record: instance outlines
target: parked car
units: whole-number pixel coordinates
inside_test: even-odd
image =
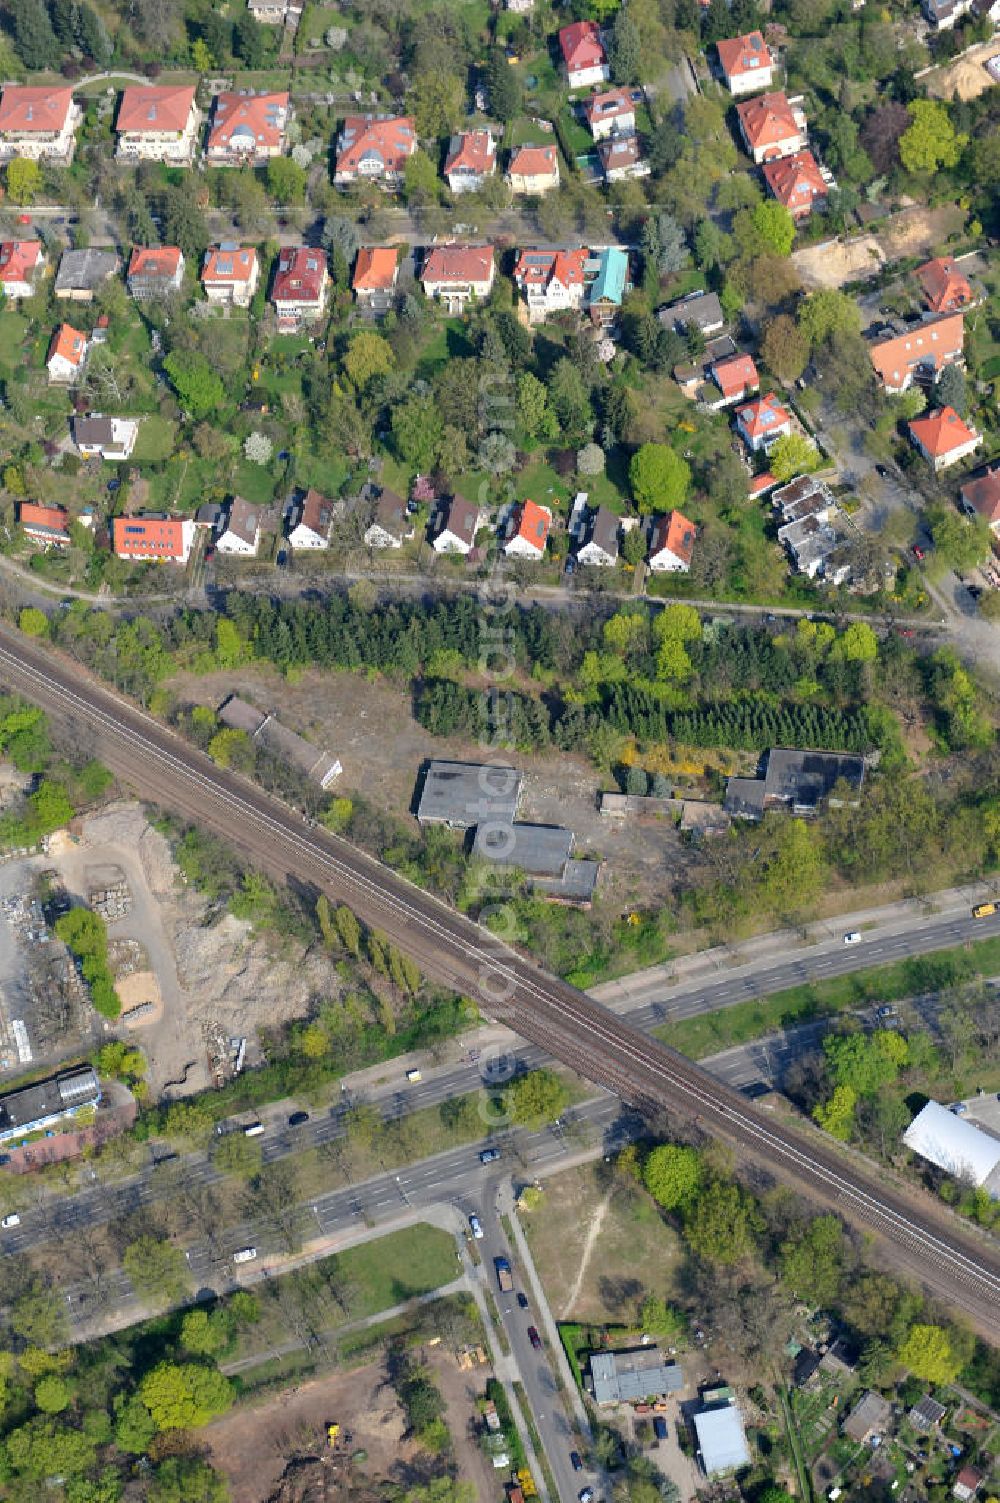
[[[541,1339],[536,1327],[532,1325],[528,1327],[527,1335],[534,1350],[540,1349],[542,1344]]]
[[[479,1156],[480,1162],[484,1165],[498,1161],[501,1157],[500,1150],[495,1148],[489,1148],[482,1150]]]
[[[523,1309],[528,1308],[529,1302],[527,1297],[521,1290],[517,1294],[517,1302],[519,1307]]]
[[[843,943],[846,945],[854,945],[861,942],[862,936],[860,931],[849,931],[843,935]]]
[[[288,1125],[292,1127],[303,1125],[309,1121],[309,1113],[302,1110],[292,1112],[288,1119]]]
[[[469,1228],[474,1238],[478,1240],[482,1239],[484,1235],[482,1225],[478,1217],[473,1213],[469,1218]]]
[[[967,1112],[967,1107],[965,1103],[960,1101],[952,1104],[948,1110],[957,1116],[964,1116]]]
[[[583,1468],[583,1462],[578,1452],[572,1451],[570,1454],[570,1462],[574,1471],[581,1471]]]
[[[925,556],[925,551],[921,546],[914,544],[912,550],[915,557],[918,561],[922,561]]]
[[[593,1503],[594,1494],[593,1489],[589,1487],[584,1487],[578,1495],[579,1503]]]
[[[232,1258],[233,1264],[243,1264],[255,1260],[258,1255],[256,1247],[251,1246],[242,1248],[234,1253]]]
[[[11,1212],[0,1221],[0,1228],[5,1229],[11,1229],[20,1225],[21,1221],[20,1215],[15,1212]]]

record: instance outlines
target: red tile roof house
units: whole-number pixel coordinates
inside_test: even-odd
[[[952,407],[943,407],[910,422],[908,426],[911,441],[937,473],[971,455],[982,442],[982,436],[962,419]]]
[[[552,250],[525,249],[519,253],[513,274],[514,283],[526,298],[529,323],[541,322],[558,312],[582,309],[585,292],[585,269],[590,253],[583,247],[570,250]]]
[[[505,555],[537,561],[543,558],[552,520],[551,510],[527,499],[513,508],[508,525],[508,536],[503,548]]]
[[[70,384],[78,378],[85,366],[88,344],[86,336],[67,323],[63,323],[54,331],[46,360],[49,382]]]
[[[560,174],[557,148],[553,145],[540,146],[526,145],[512,151],[505,178],[513,193],[535,196],[539,196],[558,187],[560,182]]]
[[[240,247],[231,243],[224,243],[205,252],[201,275],[202,285],[210,302],[242,307],[247,307],[251,301],[259,280],[259,260],[254,247]]]
[[[425,261],[420,277],[426,296],[439,299],[450,313],[461,312],[472,299],[483,300],[488,296],[493,284],[495,271],[493,246],[478,246],[442,245],[433,248]]]
[[[45,257],[41,242],[36,240],[21,241],[5,241],[0,244],[0,285],[6,298],[14,300],[33,296],[37,280],[45,265]]]
[[[68,530],[69,516],[64,508],[57,506],[50,506],[29,502],[21,502],[19,506],[18,521],[25,534],[34,541],[46,545],[68,546],[70,539]]]
[[[271,300],[276,310],[279,331],[294,332],[307,322],[312,322],[322,317],[329,281],[326,252],[308,247],[283,247],[279,253],[271,291]]]
[[[916,275],[920,282],[927,306],[933,313],[944,313],[953,312],[970,305],[974,300],[972,289],[967,279],[958,271],[953,258],[941,257],[929,261],[917,269]]]
[[[791,418],[777,400],[772,392],[755,399],[737,409],[735,415],[738,432],[750,449],[755,453],[770,449],[778,439],[791,433]]]
[[[115,128],[118,137],[116,155],[121,160],[153,160],[176,166],[187,166],[192,162],[201,116],[195,102],[195,87],[180,85],[126,87],[120,103]]]
[[[655,572],[689,572],[696,535],[695,526],[677,510],[672,511],[656,518],[651,527],[648,558],[649,568]]]
[[[969,516],[977,515],[986,522],[994,536],[1000,538],[1000,464],[988,468],[980,475],[971,477],[962,484],[959,491],[960,504]]]
[[[764,163],[762,171],[771,195],[788,210],[796,221],[806,219],[815,207],[824,205],[829,189],[811,152],[807,149],[790,156]]]
[[[588,20],[576,22],[561,29],[559,33],[559,43],[568,84],[571,89],[589,87],[609,80],[610,72],[600,29],[596,22]]]
[[[737,114],[743,139],[750,154],[756,164],[792,155],[806,147],[806,121],[803,111],[791,104],[783,93],[775,92],[742,102],[737,107]]]
[[[436,552],[467,554],[472,550],[480,523],[480,514],[478,506],[460,495],[455,495],[438,509],[433,525],[435,530],[432,546]]]
[[[393,306],[399,273],[399,262],[395,247],[363,247],[358,250],[352,286],[358,305],[377,313],[386,312]]]
[[[288,541],[293,550],[314,551],[328,548],[334,517],[333,503],[314,488],[309,488],[304,496],[295,523],[288,531]]]
[[[645,177],[650,174],[650,165],[641,155],[640,138],[635,133],[627,135],[615,135],[599,143],[597,149],[606,183],[631,178]]]
[[[137,247],[132,250],[127,273],[127,285],[129,293],[139,302],[155,297],[167,295],[180,289],[185,266],[185,259],[179,247]]]
[[[773,72],[773,59],[759,30],[735,38],[721,40],[716,43],[720,67],[727,86],[734,96],[753,92],[771,87]]]
[[[444,167],[444,175],[453,194],[474,191],[482,187],[487,177],[494,175],[496,170],[496,143],[490,130],[485,129],[459,133],[451,137]]]
[[[194,520],[153,515],[145,516],[138,515],[113,518],[113,550],[118,557],[132,561],[163,561],[187,564],[195,534]]]
[[[635,132],[636,126],[635,104],[630,90],[626,88],[618,88],[595,94],[584,101],[582,108],[584,117],[596,142],[614,134],[630,134]]]
[[[711,375],[719,389],[722,400],[718,405],[723,406],[742,400],[759,389],[759,376],[753,358],[748,354],[741,354],[712,365]]]
[[[971,1467],[965,1467],[960,1470],[955,1479],[952,1489],[952,1495],[960,1500],[960,1503],[969,1503],[975,1496],[983,1480],[983,1474]]]
[[[876,340],[869,345],[869,356],[886,392],[897,393],[908,389],[915,377],[924,380],[937,375],[945,365],[960,362],[963,356],[964,334],[964,321],[960,312],[927,320],[901,334]]]
[[[261,530],[260,510],[242,497],[236,495],[231,503],[225,525],[220,531],[216,545],[219,553],[243,556],[255,556],[258,550]]]
[[[210,165],[262,164],[284,151],[290,111],[290,97],[288,92],[267,93],[247,95],[223,91],[215,97],[205,152],[206,162]]]
[[[410,117],[380,117],[364,116],[346,116],[336,147],[335,186],[346,187],[357,181],[375,181],[390,189],[402,184],[406,160],[416,151],[417,142],[414,120]]]
[[[16,157],[38,161],[45,160],[67,165],[72,161],[76,144],[75,134],[84,113],[74,100],[72,88],[30,87],[6,85],[0,96],[0,163]]]

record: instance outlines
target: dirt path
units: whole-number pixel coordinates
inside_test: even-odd
[[[605,1218],[610,1206],[613,1194],[613,1188],[606,1195],[594,1211],[591,1217],[581,1255],[580,1261],[574,1281],[563,1305],[562,1320],[568,1319],[580,1292],[595,1245]]]

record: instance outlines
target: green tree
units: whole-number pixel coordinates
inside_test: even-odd
[[[430,471],[436,461],[443,435],[443,421],[433,397],[428,393],[413,395],[393,409],[391,420],[393,444],[400,459],[416,472]]]
[[[224,1478],[205,1461],[197,1456],[183,1455],[169,1457],[158,1465],[151,1481],[148,1497],[150,1503],[230,1503],[230,1491]]]
[[[35,160],[14,157],[9,163],[6,170],[6,178],[8,195],[15,204],[25,206],[32,203],[42,187],[42,170]]]
[[[632,492],[640,513],[662,512],[682,505],[686,499],[691,481],[691,471],[685,460],[667,444],[647,443],[641,446],[630,461],[629,478]]]
[[[44,612],[35,607],[24,607],[19,611],[18,622],[19,629],[26,635],[33,638],[37,638],[47,636],[49,631],[49,621]]]
[[[801,1234],[784,1242],[780,1249],[782,1277],[790,1291],[797,1297],[818,1308],[829,1309],[834,1306],[843,1279],[846,1245],[842,1227],[837,1216],[826,1215],[813,1218]]]
[[[150,1235],[144,1235],[126,1248],[122,1261],[123,1268],[135,1292],[139,1298],[157,1306],[178,1304],[190,1291],[190,1277],[184,1255],[180,1249],[170,1242],[160,1240]]]
[[[266,170],[267,189],[272,198],[280,205],[292,205],[301,203],[304,199],[306,184],[306,170],[288,156],[274,156],[269,159]]]
[[[536,1131],[558,1118],[569,1102],[569,1092],[563,1079],[551,1069],[535,1069],[515,1078],[503,1093],[503,1105],[512,1122]]]
[[[5,1442],[7,1454],[16,1471],[24,1477],[37,1481],[57,1476],[64,1478],[79,1476],[91,1468],[96,1461],[96,1448],[84,1433],[58,1424],[54,1420],[36,1418],[8,1434]]]
[[[264,59],[265,49],[265,32],[261,24],[248,11],[243,11],[232,30],[232,44],[234,55],[241,60],[247,69],[254,70],[260,68]]]
[[[137,1395],[126,1396],[121,1394],[114,1400],[115,1416],[115,1440],[119,1450],[136,1455],[142,1455],[147,1451],[156,1433],[156,1428],[148,1409]]]
[[[778,256],[790,256],[795,234],[795,222],[789,210],[775,200],[767,199],[760,203],[751,211],[754,228],[763,246]]]
[[[508,123],[520,113],[522,105],[522,90],[515,70],[509,66],[502,50],[494,47],[489,56],[486,68],[486,78],[490,113],[503,123]]]
[[[876,662],[878,655],[878,639],[872,628],[865,622],[854,622],[847,627],[836,644],[837,655],[850,662]]]
[[[59,1413],[67,1408],[71,1400],[71,1393],[68,1385],[64,1379],[54,1373],[41,1377],[35,1386],[34,1397],[37,1407],[45,1413],[54,1414]]]
[[[836,333],[856,335],[861,331],[861,314],[855,301],[837,289],[824,288],[810,293],[801,303],[798,310],[798,326],[813,351]]]
[[[236,1322],[226,1318],[225,1308],[219,1307],[210,1312],[202,1308],[188,1311],[182,1319],[180,1334],[181,1344],[185,1350],[195,1356],[214,1358],[226,1351],[232,1341]]]
[[[942,1384],[953,1382],[958,1375],[962,1365],[962,1357],[954,1352],[948,1331],[940,1326],[932,1324],[916,1323],[910,1329],[904,1341],[897,1351],[897,1360],[917,1378],[929,1383]]]
[[[201,1427],[228,1409],[233,1401],[233,1387],[229,1380],[216,1369],[192,1363],[182,1365],[163,1361],[142,1378],[137,1392],[148,1410],[158,1431]]]
[[[857,1099],[857,1093],[851,1086],[840,1083],[826,1103],[820,1103],[813,1109],[812,1116],[819,1126],[841,1141],[849,1141],[853,1129]]]
[[[262,1149],[259,1141],[246,1136],[244,1132],[234,1131],[225,1134],[217,1140],[213,1156],[213,1161],[218,1169],[224,1174],[249,1181],[259,1174],[262,1164]]]
[[[627,9],[617,10],[608,41],[608,58],[612,79],[616,84],[623,85],[633,84],[638,80],[640,73],[641,42],[639,28]]]
[[[407,158],[404,168],[404,195],[407,205],[418,207],[438,202],[440,194],[440,184],[435,164],[425,152],[418,148]]]
[[[703,1172],[700,1156],[694,1148],[668,1144],[653,1148],[643,1164],[643,1181],[650,1194],[664,1209],[684,1211],[694,1203],[702,1186]]]
[[[232,727],[221,727],[211,738],[207,747],[208,754],[218,766],[248,772],[253,770],[256,758],[253,742],[244,730]]]
[[[949,117],[947,105],[935,100],[920,99],[911,101],[908,108],[912,123],[899,139],[899,156],[905,170],[917,173],[929,173],[956,166],[965,140],[957,135]]]
[[[417,74],[407,98],[407,110],[415,119],[417,135],[422,138],[441,137],[456,131],[464,119],[465,111],[464,87],[461,79],[453,72],[436,70]]]
[[[769,468],[777,480],[785,482],[797,476],[809,473],[818,468],[820,461],[820,456],[814,444],[802,434],[793,431],[777,440],[769,454]]]
[[[338,936],[348,953],[354,956],[359,956],[362,933],[362,928],[352,910],[345,905],[339,905],[335,912],[334,920]]]
[[[683,1313],[656,1296],[648,1296],[642,1303],[639,1312],[639,1323],[643,1331],[660,1337],[668,1341],[676,1341],[686,1334],[688,1323]]]
[[[765,327],[761,347],[761,353],[765,366],[783,382],[794,382],[801,376],[809,358],[809,342],[803,331],[788,315],[782,314],[770,320]]]
[[[67,1336],[66,1305],[57,1288],[34,1279],[29,1286],[14,1302],[10,1318],[11,1329],[31,1347],[55,1348],[63,1344]]]
[[[532,372],[522,372],[517,379],[516,407],[518,420],[525,433],[532,438],[553,439],[556,435],[556,421],[548,406],[548,398],[545,386]]]
[[[695,1255],[715,1264],[730,1265],[750,1257],[762,1224],[751,1199],[735,1183],[716,1179],[705,1187],[695,1200],[684,1224],[684,1235]]]
[[[164,368],[176,391],[183,407],[196,419],[204,418],[222,406],[225,400],[225,389],[222,379],[203,356],[196,352],[177,349],[164,359]]]
[[[968,412],[968,395],[965,374],[961,366],[954,364],[944,366],[934,385],[934,401],[936,406],[953,408],[962,418],[966,417]]]
[[[556,361],[547,384],[549,403],[557,418],[564,437],[568,443],[582,442],[591,436],[593,425],[593,414],[588,391],[580,371],[574,361],[565,356]]]
[[[29,73],[55,68],[60,60],[61,51],[45,7],[40,0],[15,0],[9,8],[14,24],[13,37],[15,51]]]
[[[395,368],[395,356],[389,343],[378,333],[364,331],[354,335],[349,345],[343,361],[345,371],[353,386],[361,392],[376,377],[387,375]]]

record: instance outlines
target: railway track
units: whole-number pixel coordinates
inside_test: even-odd
[[[746,1155],[878,1237],[890,1253],[889,1262],[965,1314],[981,1334],[1000,1344],[1000,1248],[989,1238],[966,1229],[929,1197],[901,1190],[880,1179],[876,1168],[827,1144],[816,1133],[776,1123],[690,1061],[643,1034],[587,996],[554,977],[451,908],[337,837],[306,825],[295,812],[244,779],[219,768],[152,718],[63,658],[37,647],[6,626],[0,626],[0,680],[93,738],[98,752],[120,779],[142,797],[216,831],[272,875],[348,903],[368,925],[382,929],[433,978],[476,1000],[486,1013],[646,1113],[671,1110],[695,1119],[706,1132],[725,1138]]]

